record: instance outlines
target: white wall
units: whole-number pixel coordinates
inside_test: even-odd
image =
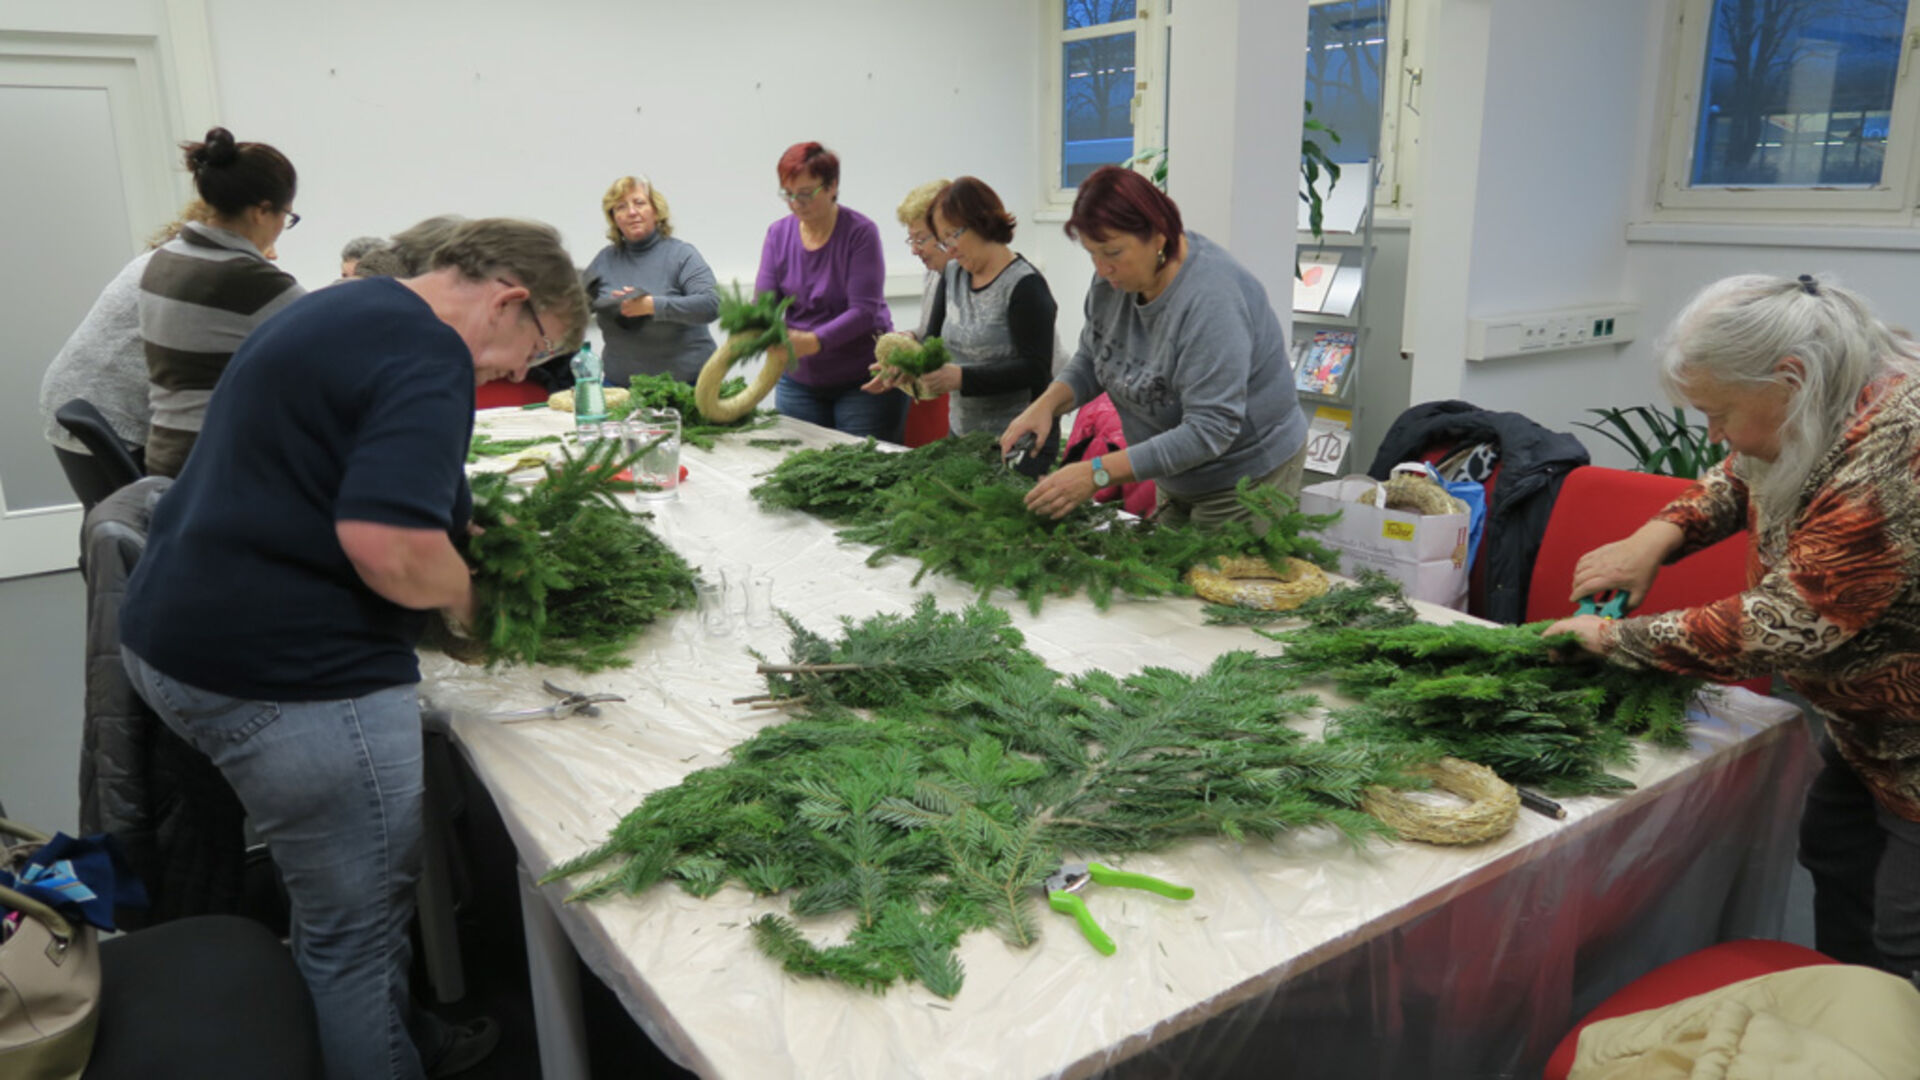
[[[755,0],[670,4],[568,0],[516,5],[346,0],[322,6],[285,0],[207,0],[224,121],[240,138],[272,141],[300,170],[302,226],[280,242],[282,264],[311,287],[337,276],[337,249],[354,235],[391,233],[434,213],[529,216],[556,224],[582,266],[606,241],[598,199],[615,176],[647,173],[671,199],[676,235],[696,245],[724,285],[736,277],[750,288],[766,226],[782,214],[774,163],[790,143],[818,138],[843,159],[842,202],[880,223],[891,275],[918,273],[893,210],[908,189],[934,176],[973,173],[994,186],[1024,223],[1037,197],[1038,24],[1028,0],[978,0],[962,8],[931,0],[835,0],[827,5]]]

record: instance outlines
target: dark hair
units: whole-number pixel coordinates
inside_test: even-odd
[[[455,269],[467,280],[482,282],[506,276],[529,289],[531,303],[541,311],[555,313],[564,321],[562,326],[547,325],[563,349],[578,348],[589,314],[588,301],[578,273],[555,228],[539,222],[490,217],[461,223],[432,255],[432,270]]]
[[[779,180],[783,185],[802,173],[811,173],[825,186],[834,186],[839,179],[840,163],[837,156],[818,142],[795,143],[788,148],[779,159],[777,170]]]
[[[935,213],[987,240],[1004,244],[1010,242],[1014,234],[1016,218],[1006,210],[1001,200],[991,187],[979,179],[969,176],[962,176],[953,181],[935,199],[928,212],[928,221]]]
[[[249,207],[264,203],[277,211],[291,208],[296,193],[297,177],[295,169],[284,155],[268,144],[252,142],[236,142],[231,132],[223,127],[214,127],[208,131],[203,142],[181,144],[186,166],[193,175],[196,189],[202,199],[224,217],[237,216]]]
[[[1150,242],[1156,233],[1161,235],[1168,246],[1175,247],[1183,232],[1180,212],[1172,200],[1138,172],[1107,164],[1095,170],[1080,184],[1071,215],[1063,230],[1070,239],[1079,240],[1082,234],[1097,242],[1119,233]]]

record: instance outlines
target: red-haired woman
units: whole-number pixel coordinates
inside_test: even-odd
[[[1183,229],[1177,206],[1139,173],[1108,165],[1095,171],[1082,184],[1065,231],[1091,254],[1097,278],[1088,291],[1086,321],[1075,356],[1059,378],[1002,433],[1002,446],[1010,450],[1024,433],[1045,441],[1059,415],[1105,391],[1118,411],[1130,446],[1123,451],[1064,466],[1035,485],[1025,501],[1034,512],[1060,518],[1101,488],[1133,480],[1154,480],[1158,490],[1158,520],[1210,527],[1246,517],[1233,490],[1243,478],[1297,495],[1303,474],[1307,427],[1294,387],[1284,333],[1262,283],[1214,242]]]
[[[878,229],[868,217],[837,203],[840,160],[818,142],[792,145],[779,160],[780,195],[793,212],[768,227],[755,288],[794,298],[786,316],[797,364],[776,386],[776,404],[780,413],[845,432],[899,442],[903,439],[908,399],[878,386],[866,391],[876,338],[892,328],[883,293],[885,270]],[[786,351],[777,347],[768,353],[768,363],[786,363]]]

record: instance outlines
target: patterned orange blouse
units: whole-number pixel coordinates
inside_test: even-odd
[[[1877,381],[1861,394],[1852,424],[1809,477],[1783,553],[1762,551],[1757,539],[1749,554],[1747,591],[1703,606],[1614,622],[1610,660],[1632,667],[1654,667],[1721,681],[1778,673],[1822,714],[1836,746],[1888,811],[1920,822],[1920,379],[1895,374]],[[1682,528],[1685,538],[1676,559],[1751,525],[1747,486],[1725,470],[1729,459],[1654,517]]]

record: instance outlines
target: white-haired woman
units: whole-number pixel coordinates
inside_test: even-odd
[[[603,335],[606,382],[624,387],[635,374],[668,374],[692,384],[715,345],[708,326],[719,314],[719,294],[712,272],[693,245],[672,237],[671,211],[664,195],[645,178],[628,176],[616,179],[601,200],[611,243],[597,254],[586,270],[591,305]]]
[[[1728,458],[1630,537],[1588,552],[1573,571],[1572,596],[1623,587],[1637,604],[1663,564],[1748,527],[1755,547],[1746,591],[1701,607],[1615,621],[1582,615],[1554,623],[1546,633],[1575,632],[1587,649],[1622,664],[1727,680],[1779,673],[1825,720],[1824,768],[1810,789],[1801,823],[1800,860],[1814,874],[1816,947],[1838,960],[1880,967],[1909,978],[1920,970],[1920,483],[1920,350],[1880,321],[1856,295],[1828,282],[1754,275],[1725,279],[1704,289],[1679,316],[1661,349],[1661,377],[1670,394],[1707,414],[1710,435],[1730,446]]]

